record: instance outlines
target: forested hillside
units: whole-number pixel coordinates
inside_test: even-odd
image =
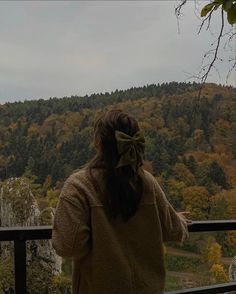
[[[11,177],[25,176],[38,187],[38,193],[44,196],[50,191],[60,188],[64,180],[73,170],[78,168],[90,159],[94,153],[92,142],[93,122],[100,113],[107,109],[120,108],[134,115],[138,120],[146,138],[146,162],[145,166],[155,174],[168,194],[171,202],[178,208],[189,208],[192,212],[194,218],[216,218],[220,213],[223,218],[231,216],[230,212],[226,214],[221,205],[218,209],[211,209],[211,201],[222,201],[226,204],[235,198],[236,172],[236,152],[235,145],[236,123],[236,89],[231,87],[224,87],[209,83],[203,91],[203,96],[198,102],[197,97],[198,83],[173,83],[151,85],[127,90],[81,97],[76,96],[43,100],[8,103],[0,106],[0,174],[1,180]]]
[[[55,208],[63,182],[71,173],[89,160],[94,155],[94,148],[92,143],[93,123],[100,114],[106,110],[116,108],[124,110],[136,117],[146,138],[145,167],[155,175],[165,191],[169,200],[177,210],[190,210],[192,219],[202,220],[207,219],[236,219],[236,88],[207,84],[202,93],[202,99],[197,99],[199,85],[195,83],[173,83],[151,85],[127,90],[81,97],[76,96],[43,100],[8,103],[0,106],[0,188],[4,193],[4,187],[8,185],[7,178],[19,177],[28,182],[37,200],[41,214],[41,224],[51,224],[50,206]],[[170,290],[188,286],[184,280],[188,276],[192,286],[228,281],[227,270],[227,258],[221,259],[222,255],[229,256],[236,254],[236,232],[231,231],[208,234],[192,234],[190,239],[185,242],[180,252],[175,248],[168,249],[166,257],[168,272],[166,289]],[[65,292],[70,293],[70,269],[68,263],[64,263],[62,275],[50,277],[50,281],[43,284],[45,289],[50,286]],[[0,290],[6,287],[13,287],[13,272],[12,261],[7,259],[0,264],[0,272],[7,276],[9,280],[0,279]],[[34,277],[37,278],[38,274],[45,271],[36,267],[30,270],[29,288],[36,289]],[[14,201],[17,186],[9,194],[14,207],[19,207],[19,199]]]

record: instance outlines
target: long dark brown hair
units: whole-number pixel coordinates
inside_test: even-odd
[[[129,165],[118,168],[116,168],[119,158],[115,136],[115,131],[118,130],[132,136],[139,130],[138,122],[131,116],[119,110],[109,110],[97,119],[94,128],[94,142],[97,152],[94,158],[87,164],[90,171],[90,175],[93,168],[103,167],[105,182],[106,195],[104,205],[110,215],[114,218],[121,216],[125,222],[126,221],[136,214],[143,191],[143,184],[141,175],[143,171],[141,166],[136,174]]]

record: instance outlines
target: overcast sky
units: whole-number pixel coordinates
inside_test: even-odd
[[[197,32],[200,23],[194,1],[190,1],[183,9],[183,15],[180,22],[180,34],[178,28],[174,11],[177,1],[163,1],[37,1],[0,1],[0,102],[24,100],[75,95],[80,95],[124,89],[134,86],[141,86],[153,83],[175,81],[185,81],[189,76],[197,73],[204,53],[211,48],[211,43],[216,37],[220,20],[214,17],[212,31],[215,37],[204,31],[198,36]],[[228,68],[226,61],[218,63],[217,67],[221,75],[221,80],[216,72],[212,72],[208,81],[218,83],[224,83]],[[229,84],[235,85],[235,73],[229,79]],[[199,1],[198,9],[203,6],[206,1]]]

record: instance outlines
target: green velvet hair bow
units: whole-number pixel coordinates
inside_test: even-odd
[[[120,131],[115,131],[115,136],[117,143],[117,147],[118,153],[120,156],[120,158],[116,167],[117,168],[124,166],[130,165],[135,173],[136,172],[137,172],[139,166],[141,166],[144,153],[145,141],[145,139],[143,135],[140,131],[136,132],[133,137],[130,136]]]

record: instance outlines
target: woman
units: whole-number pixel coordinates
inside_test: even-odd
[[[113,110],[107,112],[97,120],[94,130],[94,141],[97,152],[95,156],[85,167],[71,175],[66,181],[63,187],[55,214],[52,240],[54,248],[59,255],[73,258],[73,271],[72,290],[73,294],[160,294],[164,292],[165,272],[163,242],[172,241],[183,241],[188,235],[187,226],[189,221],[185,218],[186,212],[177,213],[166,199],[165,195],[154,177],[142,168],[145,141],[139,129],[137,121],[127,114],[119,110]]]

